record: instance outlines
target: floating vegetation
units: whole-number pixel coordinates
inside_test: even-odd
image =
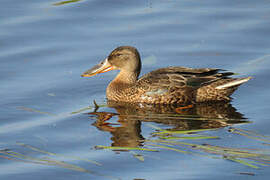
[[[191,153],[199,155],[207,156],[210,154],[215,155],[219,155],[219,159],[220,158],[228,160],[239,163],[246,166],[257,169],[261,166],[270,166],[270,151],[258,149],[229,148],[227,147],[215,146],[208,144],[201,144],[203,145],[193,143],[189,143],[175,140],[185,140],[197,138],[206,139],[209,137],[200,135],[193,137],[194,136],[189,137],[188,135],[204,131],[206,130],[192,130],[179,132],[177,131],[172,131],[164,130],[155,127],[159,132],[153,134],[159,139],[145,141],[150,143],[146,145],[154,146],[158,146],[161,148],[178,152],[185,153]],[[260,134],[240,129],[236,128],[230,128],[230,132],[237,134],[242,135],[246,137],[261,141],[268,142],[267,136],[260,135]],[[183,148],[188,149],[188,151],[181,150],[177,148],[175,148],[179,146]],[[175,134],[181,135],[185,135],[188,137],[175,137]],[[164,133],[168,135],[168,138],[164,137]],[[152,143],[161,144],[163,145],[155,145]],[[206,154],[201,154],[201,152],[208,153]],[[217,136],[212,138],[218,138]]]
[[[244,175],[255,176],[255,174],[250,172],[239,172],[239,174]]]
[[[190,134],[199,132],[203,132],[213,130],[218,130],[216,129],[203,129],[187,130],[177,130],[179,131],[167,130],[159,129],[159,132],[152,133],[156,135],[161,134]]]
[[[132,147],[123,147],[107,146],[98,145],[94,147],[96,148],[94,149],[108,149],[122,151],[138,150],[141,151],[152,151],[157,152],[158,150],[148,148]]]
[[[31,150],[45,154],[47,154],[53,156],[63,157],[75,159],[77,160],[89,162],[99,166],[103,165],[102,164],[92,160],[79,158],[80,157],[70,156],[65,156],[58,154],[54,153],[39,149],[40,148],[33,147],[33,146],[22,143],[17,142],[16,144],[17,144],[24,147],[31,149]]]
[[[90,171],[81,167],[64,162],[49,158],[50,157],[37,158],[30,156],[25,155],[21,153],[15,152],[11,150],[1,150],[0,153],[5,155],[7,156],[0,156],[0,157],[11,160],[24,162],[29,163],[40,164],[47,165],[60,166],[60,167],[76,171],[90,173],[94,173]]]
[[[160,148],[174,151],[182,153],[189,153],[191,152],[181,150],[176,148],[170,147],[169,146],[170,144],[167,144],[168,146],[166,146],[155,144],[149,144],[147,145],[159,147]]]
[[[208,129],[204,129],[186,130],[179,130],[175,131],[171,130],[165,130],[153,125],[148,125],[148,126],[153,128],[157,130],[159,132],[155,132],[151,134],[154,136],[158,136],[160,139],[173,140],[188,140],[205,139],[217,139],[220,137],[216,136],[204,136],[196,133],[200,132],[204,132],[208,131],[217,130],[217,128]],[[176,134],[187,135],[189,136],[184,136],[178,137],[180,136],[172,136]]]
[[[40,155],[39,157],[35,157],[21,153],[8,149],[6,149],[0,150],[0,158],[20,162],[38,164],[52,166],[56,166],[67,169],[80,172],[88,173],[94,175],[105,177],[108,179],[119,179],[117,178],[98,173],[73,164],[68,163],[64,161],[55,159],[58,157],[63,157],[68,160],[68,159],[82,161],[100,166],[103,165],[95,161],[83,158],[72,156],[66,156],[46,151],[36,147],[26,144],[17,142],[16,144],[22,147],[27,148],[27,150],[31,150],[37,153],[37,152],[40,153],[48,155],[46,156]]]
[[[53,93],[47,93],[48,96],[53,96],[51,97],[57,96]]]
[[[150,140],[151,143],[147,145],[152,146],[158,146],[164,149],[171,150],[178,152],[185,153],[194,154],[202,156],[206,156],[209,157],[209,154],[216,155],[220,155],[219,159],[220,158],[233,161],[249,167],[257,169],[261,166],[270,166],[270,157],[269,152],[263,152],[259,149],[252,149],[252,150],[236,148],[230,148],[218,146],[214,146],[206,144],[200,145],[192,143],[188,143],[175,141],[159,140]],[[189,150],[184,151],[177,148],[178,146]],[[156,145],[152,144],[153,143],[162,144],[164,145]],[[201,152],[204,152],[208,154],[201,154]],[[216,158],[218,157],[214,156],[212,156]],[[169,146],[173,146],[173,148],[171,147]]]
[[[158,151],[160,149],[178,152],[178,153],[209,157],[212,158],[217,158],[232,161],[251,168],[257,169],[263,166],[270,166],[270,151],[268,150],[257,149],[237,148],[217,146],[212,145],[208,144],[201,144],[186,142],[188,140],[211,139],[216,139],[220,137],[214,136],[207,136],[198,133],[205,133],[211,130],[218,130],[216,129],[200,129],[192,130],[174,131],[162,129],[152,125],[148,125],[159,131],[153,133],[151,138],[144,140],[144,148],[128,147],[120,147],[100,146],[96,146],[96,148],[103,149],[119,150],[130,151],[134,150],[149,151]],[[261,141],[268,142],[267,136],[260,135],[256,133],[236,128],[230,128],[230,132],[237,134],[242,135],[246,137]],[[143,155],[138,155],[133,153],[134,157],[140,160],[139,158],[143,158],[141,161],[145,161]],[[153,150],[152,147],[158,148]]]
[[[241,148],[225,147],[203,143],[200,141],[207,140],[216,140],[221,138],[218,136],[212,136],[212,132],[229,126],[229,132],[259,141],[263,141],[263,143],[269,145],[270,140],[269,137],[252,132],[236,128],[232,128],[231,125],[237,123],[248,123],[248,121],[243,120],[241,115],[233,116],[223,116],[209,116],[209,113],[205,113],[205,117],[194,114],[179,114],[162,112],[162,113],[138,113],[133,113],[119,114],[104,112],[96,112],[99,107],[94,101],[95,107],[95,111],[92,113],[87,113],[93,115],[97,115],[97,121],[106,128],[98,128],[106,131],[111,132],[115,135],[120,135],[125,127],[128,133],[128,128],[136,128],[134,127],[129,127],[127,123],[121,128],[110,131],[109,128],[112,123],[105,123],[114,116],[118,117],[120,122],[131,121],[149,121],[161,123],[170,123],[178,125],[181,129],[174,128],[172,129],[163,129],[149,123],[146,125],[154,129],[154,131],[148,139],[139,139],[143,142],[137,143],[144,146],[132,147],[100,146],[102,145],[95,146],[96,149],[109,149],[115,151],[126,151],[131,152],[140,150],[143,153],[150,151],[160,151],[165,150],[172,151],[183,154],[193,155],[226,160],[230,161],[255,169],[257,169],[263,166],[270,166],[270,151],[259,149],[247,149]],[[132,153],[133,156],[143,162],[146,156],[143,154]],[[114,138],[120,142],[113,142],[116,144],[127,144],[120,141],[123,139]],[[129,135],[127,132],[125,141]],[[134,137],[134,134],[130,134],[130,137]],[[128,112],[133,112],[132,110],[128,109]],[[119,113],[122,109],[117,109]],[[206,110],[204,109],[196,109],[199,110]],[[204,111],[199,111],[203,114]]]
[[[267,142],[265,143],[270,143],[270,137],[268,136],[261,135],[255,132],[250,131],[237,128],[231,128],[230,127],[229,132],[240,135],[244,136],[248,138],[254,139],[260,141]]]
[[[170,136],[168,137],[164,136],[159,137],[162,139],[173,140],[194,140],[209,139],[219,139],[219,137],[217,136],[194,136],[180,137],[176,137]]]
[[[225,156],[224,159],[230,160],[244,165],[248,166],[252,168],[258,169],[259,167],[252,164],[244,160],[235,158],[233,157],[229,157]]]
[[[136,152],[131,151],[131,154],[140,161],[143,162],[144,162],[144,156],[140,154],[134,153]]]
[[[66,0],[68,1],[63,1],[52,4],[55,6],[65,5],[66,4],[73,3],[81,1],[82,0]]]
[[[241,123],[249,123],[243,120],[241,114],[236,116],[227,116],[227,114],[215,116],[208,116],[213,113],[211,107],[209,112],[203,108],[198,108],[200,114],[185,113],[171,113],[164,110],[150,113],[147,109],[140,108],[122,109],[116,109],[117,113],[105,112],[96,112],[101,107],[109,107],[106,105],[98,105],[94,100],[94,104],[70,113],[77,114],[87,110],[92,110],[86,115],[97,115],[97,121],[92,124],[102,131],[110,132],[113,136],[114,146],[108,146],[98,145],[93,149],[106,149],[118,152],[129,152],[135,158],[141,162],[144,162],[146,158],[153,156],[153,158],[160,158],[158,153],[154,154],[151,152],[172,151],[178,154],[199,156],[224,160],[233,162],[254,169],[258,169],[262,167],[270,166],[270,150],[262,149],[235,148],[209,144],[209,142],[216,142],[221,137],[212,135],[219,129],[229,126],[228,131],[236,136],[241,136],[255,140],[265,145],[270,145],[270,137],[266,136],[250,131],[237,128],[231,127],[232,124]],[[66,156],[47,151],[24,143],[17,143],[17,145],[40,154],[39,157],[27,155],[11,150],[0,150],[0,158],[22,162],[56,166],[68,169],[102,176],[109,177],[66,162],[68,160],[84,161],[95,165],[102,166],[102,164],[95,161],[73,156]],[[153,129],[151,136],[146,139],[140,134],[141,130],[140,122],[155,122],[145,124]],[[34,109],[23,107],[19,107],[24,110],[46,114],[51,114]],[[153,123],[161,123],[170,126],[168,129],[157,127]],[[58,157],[66,160],[61,162]],[[117,120],[117,123],[108,122],[111,121]],[[181,108],[177,110],[187,110]],[[248,173],[245,175],[253,175]],[[141,113],[136,112],[141,110]],[[175,126],[172,129],[171,125]]]
[[[101,104],[103,105],[98,105],[94,99],[93,104],[94,102],[94,106],[88,106],[80,109],[70,113],[73,114],[78,114],[87,110],[92,110],[93,108],[95,113],[100,107],[107,107],[107,105]]]
[[[82,108],[73,112],[70,113],[72,114],[77,114],[87,110],[91,110],[93,107],[92,106],[89,106]]]
[[[42,114],[44,114],[52,116],[56,116],[57,115],[52,113],[40,111],[36,109],[32,108],[24,107],[25,106],[20,106],[16,108],[19,109],[20,109],[25,111],[34,112]]]

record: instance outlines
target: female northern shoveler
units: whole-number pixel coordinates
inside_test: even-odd
[[[128,46],[121,46],[112,51],[108,57],[104,61],[83,73],[81,77],[89,77],[94,75],[112,70],[120,70],[119,74],[116,77],[107,87],[106,93],[108,100],[126,102],[139,102],[153,104],[181,104],[212,101],[230,101],[230,96],[237,88],[241,84],[246,82],[252,77],[240,78],[234,78],[228,77],[235,73],[229,72],[220,73],[221,69],[204,68],[195,69],[183,67],[170,67],[158,69],[147,74],[138,79],[141,68],[141,61],[140,56],[136,48]]]

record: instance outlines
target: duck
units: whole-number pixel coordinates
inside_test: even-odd
[[[222,69],[212,68],[191,68],[179,66],[161,68],[148,73],[139,78],[142,65],[140,55],[137,49],[131,46],[120,46],[112,51],[107,58],[82,74],[81,77],[91,77],[97,74],[104,73],[113,70],[119,70],[119,72],[113,80],[108,84],[106,91],[106,96],[109,101],[120,102],[135,103],[158,104],[192,104],[204,102],[226,101],[230,101],[233,93],[240,85],[250,80],[251,77],[236,78],[230,77],[236,73],[226,71]]]

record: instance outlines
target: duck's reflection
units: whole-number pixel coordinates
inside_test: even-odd
[[[185,130],[204,129],[219,128],[234,124],[247,122],[241,113],[237,112],[235,108],[230,103],[226,102],[202,103],[190,106],[164,105],[131,104],[108,101],[108,106],[115,109],[117,113],[105,112],[97,112],[97,111],[89,113],[89,115],[96,115],[97,119],[93,124],[95,126],[100,130],[110,132],[112,136],[111,140],[113,141],[112,146],[125,147],[136,147],[142,145],[144,139],[141,133],[141,122],[152,122],[165,124],[170,126],[169,130]],[[117,117],[117,123],[108,122],[113,117]]]

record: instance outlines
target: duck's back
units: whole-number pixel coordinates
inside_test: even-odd
[[[127,85],[121,84],[115,85],[111,84],[111,89],[116,89],[110,99],[111,100],[131,102],[139,102],[153,104],[183,104],[199,102],[214,101],[226,101],[230,100],[230,96],[237,88],[241,84],[249,80],[251,78],[231,78],[232,72],[223,72],[219,69],[202,68],[196,69],[181,67],[170,67],[158,69],[142,76],[134,85]]]
[[[155,70],[143,76],[138,80],[137,85],[141,91],[140,100],[150,103],[162,103],[166,104],[181,103],[189,103],[211,101],[226,101],[230,100],[230,96],[237,88],[241,84],[249,80],[251,78],[231,78],[230,76],[235,73],[229,72],[221,72],[224,71],[220,69],[204,68],[195,69],[183,67],[169,67]],[[230,85],[223,87],[221,86],[226,84]]]

